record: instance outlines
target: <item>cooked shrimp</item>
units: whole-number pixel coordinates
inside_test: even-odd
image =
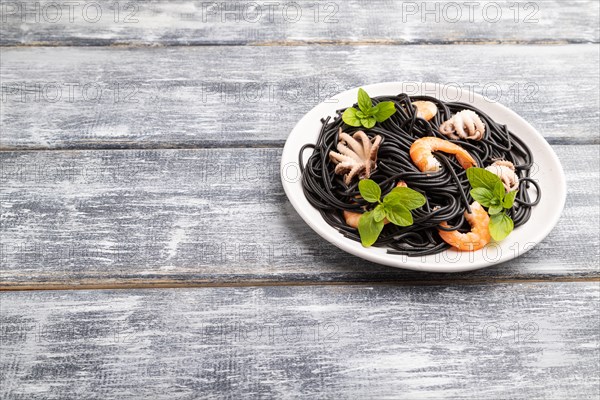
[[[435,137],[424,137],[416,140],[411,146],[410,151],[411,158],[416,166],[423,172],[436,171],[441,168],[441,164],[433,155],[433,151],[439,151],[455,155],[457,160],[464,169],[468,169],[477,165],[475,159],[463,148],[449,141]]]
[[[488,214],[478,202],[473,202],[470,206],[472,213],[465,211],[464,216],[471,227],[471,231],[467,233],[462,233],[457,230],[451,231],[437,230],[444,241],[460,251],[473,251],[481,249],[490,242],[491,238],[488,228],[490,219]],[[448,223],[444,222],[440,225],[445,228],[449,227]]]
[[[354,228],[358,228],[358,226],[359,220],[362,215],[363,214],[359,213],[343,210],[343,215],[347,225]]]
[[[416,107],[417,111],[417,117],[422,118],[428,121],[432,119],[436,115],[438,111],[437,106],[433,102],[427,101],[415,101],[411,104]]]
[[[357,229],[359,220],[362,215],[362,213],[358,213],[344,210],[343,213],[344,218],[347,224],[348,225],[352,227]],[[399,181],[396,187],[407,187],[407,184],[403,181]],[[384,224],[390,223],[389,222],[386,217],[383,222],[384,222]],[[357,196],[358,199],[361,196]]]

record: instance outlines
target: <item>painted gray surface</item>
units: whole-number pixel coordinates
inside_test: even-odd
[[[373,286],[226,288],[2,293],[2,356],[0,371],[7,384],[2,386],[1,398],[54,399],[89,399],[158,398],[181,399],[218,398],[360,398],[455,399],[478,398],[509,399],[596,399],[599,394],[598,308],[599,286],[595,283],[535,283],[500,285],[432,286]]]
[[[386,81],[436,82],[474,90],[506,105],[524,117],[553,143],[599,143],[598,124],[600,102],[597,88],[599,48],[597,44],[562,46],[324,46],[259,47],[125,48],[3,48],[1,61],[4,93],[0,118],[3,128],[0,144],[1,149],[174,147],[281,146],[298,120],[315,105],[341,91],[365,84]],[[470,63],[481,58],[483,63]]]
[[[273,282],[423,280],[423,275],[378,266],[347,254],[324,241],[303,222],[288,202],[280,182],[280,149],[199,149],[193,150],[116,150],[100,151],[0,152],[3,168],[0,178],[4,245],[2,275],[5,286],[20,285],[40,287],[144,283],[202,284],[220,282]],[[478,279],[600,277],[597,263],[599,240],[599,183],[598,146],[554,146],[566,170],[569,195],[562,220],[549,237],[530,253],[495,268],[457,276],[430,276],[429,279]],[[493,261],[498,254],[490,251],[489,260]],[[519,252],[531,246],[522,242]]]
[[[123,2],[115,23],[113,2],[99,1],[104,16],[96,24],[83,21],[80,5],[71,23],[65,8],[60,21],[32,20],[36,15],[13,15],[1,2],[0,57],[2,85],[0,155],[0,291],[0,312],[0,399],[259,398],[407,398],[590,399],[599,397],[599,169],[598,20],[600,3],[592,1],[517,3],[520,13],[516,23],[510,2],[499,2],[503,17],[499,22],[486,21],[481,11],[495,2],[477,2],[474,24],[463,18],[456,22],[423,20],[423,2],[373,1],[321,2],[318,22],[307,12],[313,2],[299,1],[304,13],[301,21],[219,21],[220,15],[202,20],[202,2],[178,1]],[[377,266],[348,255],[321,241],[300,219],[285,198],[279,182],[278,163],[285,138],[300,117],[328,95],[354,86],[390,80],[453,83],[495,97],[526,118],[552,143],[566,170],[569,192],[561,223],[542,244],[518,259],[493,268],[457,275],[421,274]],[[323,22],[329,4],[337,5],[336,22]],[[537,6],[536,23],[523,21]],[[262,97],[251,98],[256,85],[263,86]],[[137,23],[123,21],[135,8]],[[442,1],[428,6],[448,7],[454,2]],[[19,2],[31,11],[35,1]],[[61,87],[61,99],[54,99],[56,86]],[[99,87],[103,98],[91,100]]]
[[[82,1],[72,6],[48,7],[46,1],[4,2],[0,43],[4,45],[68,45],[83,46],[116,44],[151,45],[199,45],[216,44],[239,45],[243,44],[372,42],[395,43],[440,43],[473,42],[477,43],[528,42],[598,42],[598,4],[593,0],[579,0],[567,2],[544,0],[532,2],[484,1],[452,1],[426,2],[371,0],[367,3],[356,0],[344,1],[314,1],[276,2],[220,1],[216,2],[184,1],[131,1],[115,3],[111,0],[100,0],[94,6]]]

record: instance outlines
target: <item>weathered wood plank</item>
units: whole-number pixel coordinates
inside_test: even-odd
[[[385,81],[428,81],[456,85],[499,100],[523,116],[554,143],[599,143],[598,125],[600,102],[597,86],[599,48],[595,45],[571,45],[567,46],[498,46],[487,48],[468,46],[240,47],[164,48],[159,49],[85,48],[51,48],[1,49],[3,100],[0,119],[3,129],[0,145],[1,149],[52,148],[124,148],[254,146],[281,145],[297,121],[316,104],[343,90],[364,84]],[[479,60],[482,51],[486,52],[485,62],[474,67],[470,60]]]
[[[567,42],[598,41],[598,4],[593,0],[582,0],[567,2],[544,0],[533,2],[489,1],[468,2],[463,0],[455,1],[399,2],[380,0],[360,1],[310,1],[281,2],[251,1],[205,2],[185,0],[173,1],[130,1],[116,4],[111,0],[65,4],[60,2],[38,1],[2,2],[2,23],[0,45],[75,45],[80,46],[120,44],[149,45],[264,44],[282,42],[290,44],[299,43],[381,42],[385,43],[528,42]]]
[[[163,399],[230,398],[395,398],[462,399],[469,398],[520,399],[596,399],[599,394],[599,287],[596,283],[543,283],[515,285],[400,287],[388,286],[231,288],[110,291],[24,292],[2,293],[0,373],[3,381],[0,398],[7,399],[103,399],[146,398]]]
[[[486,280],[590,278],[600,276],[597,262],[599,250],[599,189],[598,146],[555,146],[567,172],[569,193],[563,218],[548,238],[531,252],[503,265],[468,274],[450,275],[427,275],[378,266],[347,254],[325,242],[300,219],[285,197],[279,178],[280,149],[237,149],[68,151],[1,152],[2,260],[2,288],[107,287],[146,285],[199,285],[229,283],[249,284],[299,282],[421,281],[434,279],[479,281]]]

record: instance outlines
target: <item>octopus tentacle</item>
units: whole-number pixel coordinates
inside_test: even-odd
[[[352,151],[354,152],[359,156],[364,156],[363,151],[363,147],[357,140],[346,133],[342,132],[341,132],[339,136],[340,142],[345,142]]]
[[[329,156],[330,160],[336,165],[335,170],[335,174],[344,175],[344,183],[349,185],[353,178],[358,175],[362,179],[369,177],[372,170],[376,167],[377,153],[382,140],[381,136],[377,135],[371,140],[364,131],[358,131],[351,136],[340,129],[339,140],[337,147],[338,152],[330,151]]]
[[[462,110],[440,125],[439,130],[440,133],[453,140],[462,139],[480,140],[483,138],[485,131],[485,126],[479,116],[474,112],[470,110]]]

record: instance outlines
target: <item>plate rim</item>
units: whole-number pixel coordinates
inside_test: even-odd
[[[494,266],[521,256],[544,240],[555,227],[560,219],[565,206],[567,193],[565,173],[559,158],[541,133],[526,120],[510,108],[497,101],[490,101],[480,94],[457,87],[438,83],[409,81],[405,82],[391,81],[358,86],[341,92],[318,104],[300,118],[288,135],[282,153],[280,165],[280,178],[287,197],[295,210],[309,227],[321,237],[338,248],[350,254],[381,265],[410,270],[445,273],[470,271]],[[498,260],[491,261],[483,259],[463,263],[462,255],[475,254],[484,251],[468,252],[459,252],[451,249],[437,254],[461,254],[461,261],[454,265],[438,261],[432,262],[422,260],[433,256],[412,257],[386,254],[386,248],[369,247],[365,248],[357,242],[345,237],[318,216],[327,227],[321,229],[305,209],[306,205],[318,213],[316,209],[310,204],[301,189],[301,198],[307,203],[302,205],[292,191],[295,185],[301,185],[301,179],[291,182],[284,177],[291,160],[298,167],[298,153],[290,155],[292,144],[290,140],[304,123],[313,121],[314,115],[336,103],[330,100],[347,97],[362,88],[371,94],[392,87],[404,88],[409,85],[418,87],[418,92],[411,95],[438,93],[442,90],[454,90],[461,96],[467,93],[471,101],[456,100],[470,104],[483,101],[497,107],[511,119],[515,119],[532,133],[544,148],[533,151],[534,157],[536,153],[545,153],[557,168],[553,174],[559,178],[556,183],[556,190],[560,195],[557,210],[541,230],[536,232],[529,243],[534,243],[516,254],[509,252],[502,254]],[[332,114],[330,110],[317,116],[317,120]],[[404,91],[391,90],[387,95],[402,93]],[[336,109],[346,107],[351,105],[338,105]],[[304,143],[314,142],[311,138]],[[373,96],[386,95],[377,93]],[[481,109],[487,114],[489,110]]]

